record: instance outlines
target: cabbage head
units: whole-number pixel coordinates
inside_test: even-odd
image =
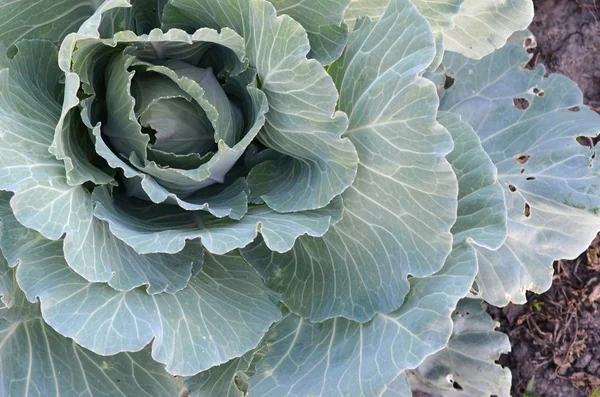
[[[511,347],[481,306],[482,299],[494,305],[524,302],[526,290],[542,291],[550,287],[553,260],[578,256],[600,229],[600,186],[594,141],[600,130],[600,117],[583,105],[580,89],[565,77],[525,68],[536,40],[525,30],[534,14],[531,0],[93,0],[0,0],[0,396],[192,396],[261,397],[410,396],[414,388],[439,396],[509,396],[510,373],[493,362]]]

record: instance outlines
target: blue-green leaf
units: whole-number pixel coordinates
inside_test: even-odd
[[[8,47],[22,39],[44,39],[49,40],[58,45],[66,35],[77,30],[81,24],[93,14],[97,5],[97,0],[83,0],[75,2],[68,0],[0,0],[0,44]]]
[[[458,206],[458,218],[452,229],[454,246],[465,242],[493,250],[497,249],[505,242],[507,231],[507,212],[504,195],[504,191],[498,182],[497,170],[490,158],[482,147],[478,136],[470,125],[461,120],[460,116],[447,112],[439,112],[438,121],[451,132],[454,142],[454,149],[447,157],[457,176],[459,185]]]
[[[121,291],[127,291],[142,285],[148,285],[147,293],[153,294],[166,291],[172,293],[184,288],[192,275],[193,266],[201,266],[203,262],[203,250],[201,244],[189,243],[183,251],[176,255],[159,254],[141,255],[112,235],[106,224],[98,220],[82,222],[90,228],[78,232],[69,234],[73,237],[68,240],[49,241],[33,230],[24,228],[13,216],[7,197],[4,193],[0,205],[1,226],[0,246],[11,267],[16,265],[24,257],[35,257],[39,260],[43,260],[47,254],[46,245],[53,244],[74,270],[91,280],[107,281],[110,286]],[[91,199],[86,195],[76,215],[91,217]],[[43,249],[36,249],[41,244]]]
[[[208,254],[201,271],[191,279],[186,288],[175,293],[150,295],[138,288],[127,292],[118,291],[103,283],[91,283],[77,275],[65,262],[61,242],[46,240],[42,236],[15,223],[11,227],[10,244],[2,244],[3,251],[13,265],[17,264],[17,281],[30,301],[40,300],[43,319],[56,331],[98,354],[109,355],[126,351],[138,351],[152,341],[152,358],[164,364],[171,374],[192,375],[240,356],[256,347],[271,324],[279,319],[281,315],[272,292],[266,290],[259,276],[236,253],[217,257]],[[27,246],[21,248],[13,245],[17,239]]]
[[[195,376],[183,379],[184,384],[191,397],[207,397],[211,396],[228,397],[244,397],[248,391],[248,386],[246,382],[247,375],[245,373],[248,369],[251,363],[255,351],[251,351],[243,356],[232,360],[224,364],[214,367]]]
[[[600,116],[583,106],[582,95],[574,82],[561,75],[545,76],[545,69],[540,65],[534,70],[527,70],[522,67],[530,58],[520,45],[510,44],[479,61],[474,61],[454,53],[448,53],[444,60],[445,69],[454,74],[455,84],[442,95],[441,108],[458,114],[473,127],[481,139],[482,145],[498,169],[498,178],[505,193],[508,212],[508,233],[506,243],[497,251],[478,249],[480,270],[477,281],[482,297],[494,305],[504,305],[511,301],[525,303],[525,290],[540,292],[550,288],[553,260],[578,257],[600,229],[600,181],[595,147],[591,149],[579,143],[592,142],[587,137],[596,137],[600,132]]]
[[[323,235],[331,225],[340,219],[342,211],[341,199],[336,199],[328,206],[319,210],[298,212],[286,214],[278,213],[263,205],[251,207],[241,220],[219,219],[200,213],[191,213],[173,206],[156,205],[130,200],[122,195],[113,198],[108,189],[100,187],[94,190],[94,198],[96,203],[95,216],[109,224],[111,233],[143,255],[157,252],[172,253],[180,252],[185,246],[186,241],[201,242],[208,251],[219,255],[250,244],[260,232],[270,249],[279,252],[289,251],[298,237],[304,235],[318,237]]]
[[[469,288],[476,272],[476,262],[474,249],[466,244],[454,249],[439,274],[423,278],[412,278],[410,290],[405,302],[399,310],[386,314],[377,314],[371,321],[364,323],[338,318],[315,324],[293,314],[289,313],[268,332],[260,347],[266,356],[256,365],[256,374],[249,378],[249,394],[267,397],[290,396],[340,397],[345,396],[369,397],[383,395],[388,389],[388,385],[402,381],[404,370],[416,367],[428,356],[445,346],[452,329],[450,314],[458,301]],[[401,388],[396,384],[395,389]]]
[[[321,238],[301,237],[291,252],[282,256],[264,249],[260,243],[253,245],[251,253],[242,251],[247,260],[262,272],[272,288],[283,293],[283,302],[294,312],[316,322],[339,316],[366,322],[378,312],[390,312],[400,307],[408,291],[407,275],[422,277],[436,272],[441,268],[452,247],[450,230],[456,219],[458,187],[455,175],[445,157],[452,149],[452,137],[436,120],[438,101],[435,88],[432,83],[418,76],[430,64],[435,52],[434,38],[427,22],[408,0],[394,0],[378,24],[365,20],[351,33],[345,53],[329,70],[340,90],[340,109],[348,113],[351,125],[346,134],[356,147],[360,158],[358,174],[355,182],[343,195],[344,212],[342,220]]]
[[[177,391],[173,377],[164,371],[164,367],[151,358],[149,347],[134,353],[122,353],[112,356],[101,356],[84,349],[72,340],[65,337],[46,324],[39,314],[39,304],[28,302],[20,291],[15,305],[9,309],[0,309],[0,365],[2,369],[0,380],[0,392],[3,396],[36,397],[54,396],[67,397],[110,397],[118,395],[128,396],[167,397],[175,396]],[[23,316],[23,312],[29,312],[28,316]]]
[[[454,326],[453,332],[447,345],[440,351],[430,356],[417,368],[408,372],[413,389],[425,392],[434,397],[486,397],[493,395],[500,397],[510,397],[511,373],[509,368],[504,368],[495,362],[500,355],[510,351],[510,342],[507,335],[494,329],[497,324],[486,312],[482,307],[482,301],[475,299],[463,299],[458,304],[452,315]]]

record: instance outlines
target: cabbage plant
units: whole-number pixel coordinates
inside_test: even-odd
[[[105,0],[0,0],[0,295],[0,332],[1,394],[8,396],[229,396],[410,396],[415,388],[437,396],[509,396],[510,372],[494,363],[511,346],[481,306],[482,299],[494,305],[524,302],[526,290],[540,292],[550,287],[553,260],[578,256],[600,229],[600,187],[594,138],[600,133],[600,117],[583,105],[581,92],[569,78],[526,68],[535,39],[525,30],[534,14],[531,0]]]

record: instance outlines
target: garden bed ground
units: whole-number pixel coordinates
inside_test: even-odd
[[[513,348],[511,353],[501,358],[501,363],[511,369],[513,376],[513,396],[523,396],[528,382],[537,397],[584,397],[600,386],[600,240],[596,239],[588,251],[575,260],[556,262],[553,287],[542,295],[530,294],[526,306],[511,305],[502,309],[490,307],[489,311],[501,324],[500,330],[509,334]],[[600,0],[534,0],[536,8],[536,17],[530,29],[537,37],[538,48],[534,56],[535,62],[544,64],[550,72],[559,72],[568,76],[579,84],[584,94],[585,103],[600,111]]]

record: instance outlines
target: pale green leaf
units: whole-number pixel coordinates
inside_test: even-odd
[[[152,147],[165,152],[183,155],[193,153],[206,154],[215,146],[213,129],[204,112],[193,103],[183,98],[175,98],[171,99],[162,99],[157,101],[140,115],[140,123],[145,127],[149,127],[156,131],[155,136],[156,140]],[[166,162],[163,166],[173,166]]]
[[[445,47],[445,43],[444,32],[454,26],[454,18],[459,12],[463,3],[466,0],[411,0],[413,4],[417,7],[421,14],[426,17],[431,25],[435,35],[436,41],[436,56],[427,70],[435,70],[440,64],[443,58]]]
[[[534,9],[532,0],[465,0],[458,14],[454,19],[454,26],[444,30],[444,45],[446,50],[458,52],[470,58],[479,59],[489,54],[505,45],[509,37],[515,32],[527,28],[533,19]]]
[[[340,56],[346,43],[347,35],[347,27],[342,24],[344,14],[351,0],[331,0],[327,1],[313,0],[270,0],[279,15],[285,14],[302,24],[307,32],[311,49],[307,57],[317,59],[322,65],[329,65]]]
[[[0,189],[16,192],[13,202],[13,209],[17,218],[23,223],[38,230],[49,238],[59,238],[63,232],[62,225],[71,218],[69,202],[72,201],[74,190],[67,186],[64,190],[57,187],[65,180],[63,163],[55,158],[48,150],[53,138],[54,128],[60,117],[60,101],[58,97],[60,76],[60,71],[56,65],[57,51],[54,45],[46,41],[28,40],[18,43],[18,53],[11,59],[7,58],[4,50],[0,50]]]
[[[432,68],[437,67],[443,55],[443,50],[457,51],[471,58],[479,59],[506,44],[507,40],[514,32],[525,29],[532,22],[534,9],[532,0],[410,0],[429,21],[437,35],[438,50],[436,60],[432,64]],[[379,20],[390,0],[352,0],[344,18],[349,26],[354,26],[357,17],[367,16],[374,20]]]
[[[391,0],[350,0],[349,6],[344,15],[345,22],[351,29],[354,28],[358,18],[366,16],[375,21],[379,20],[385,12]]]

